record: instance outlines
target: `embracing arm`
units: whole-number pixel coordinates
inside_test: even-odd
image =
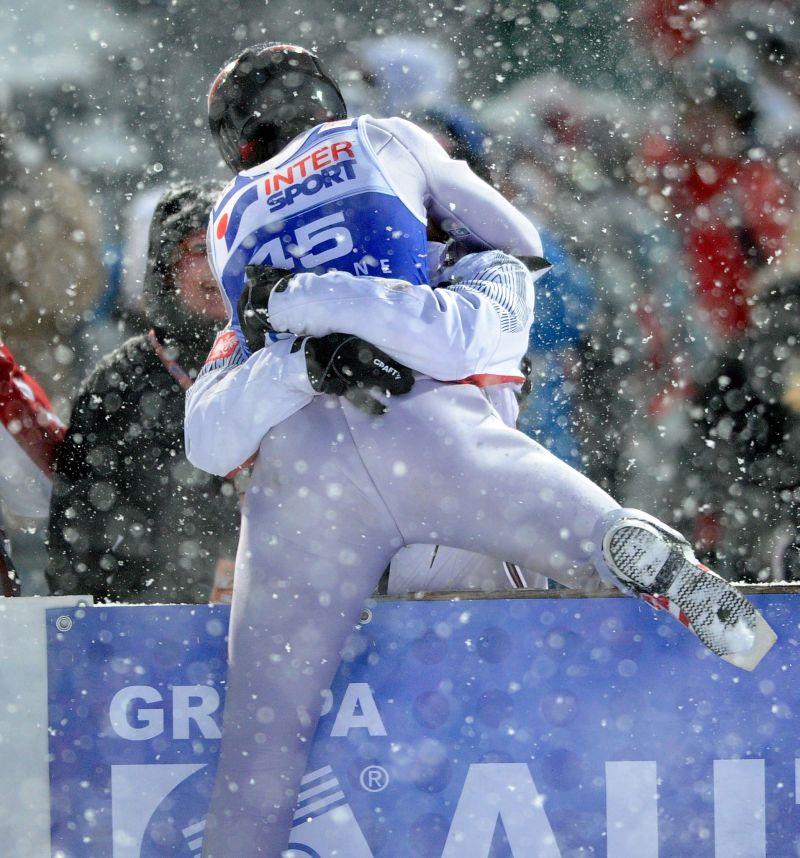
[[[371,413],[380,413],[384,407],[368,393],[371,389],[399,395],[407,391],[413,383],[413,375],[403,366],[393,366],[389,355],[361,348],[355,338],[339,334],[327,338],[299,340],[290,335],[266,337],[266,328],[259,323],[258,315],[240,307],[232,307],[221,289],[229,314],[229,324],[218,336],[197,379],[187,392],[185,403],[184,432],[186,456],[197,468],[226,477],[255,456],[265,435],[273,428],[306,406],[318,392],[344,396]],[[213,251],[208,259],[219,284],[219,271]]]
[[[314,392],[308,380],[304,354],[291,350],[295,337],[285,337],[252,352],[239,324],[234,324],[233,312],[222,284],[211,223],[209,223],[208,237],[209,263],[229,313],[229,323],[217,336],[210,352],[196,380],[187,392],[185,401],[184,434],[186,456],[191,463],[202,470],[221,476],[229,475],[254,456],[268,431],[310,402]]]
[[[534,308],[534,282],[536,278],[516,259],[498,251],[465,256],[444,274],[454,281],[438,288],[401,281],[331,272],[320,275],[305,273],[293,277],[286,291],[272,293],[269,300],[269,321],[277,330],[290,330],[299,335],[323,336],[336,330],[368,340],[407,367],[441,381],[459,380],[485,371],[500,360],[511,359],[521,348],[518,361],[524,353]]]
[[[187,459],[198,468],[222,476],[229,474],[257,453],[261,441],[269,430],[308,404],[315,393],[308,380],[304,350],[291,351],[296,338],[288,337],[279,340],[245,358],[241,349],[237,350],[236,333],[227,328],[219,334],[205,366],[186,395],[184,432]]]

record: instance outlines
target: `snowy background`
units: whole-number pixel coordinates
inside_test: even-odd
[[[800,27],[794,3],[727,0],[563,0],[540,2],[357,3],[154,0],[14,2],[0,11],[0,335],[47,390],[65,420],[78,385],[101,356],[148,326],[141,312],[147,225],[160,189],[179,179],[229,178],[205,126],[205,96],[218,68],[233,54],[253,41],[292,41],[314,48],[341,82],[352,113],[403,114],[449,137],[452,146],[544,229],[546,250],[557,266],[537,294],[538,321],[531,339],[533,388],[521,427],[630,504],[651,509],[680,526],[707,559],[732,579],[769,580],[795,576],[800,395],[800,348],[795,337],[800,306],[800,221],[796,212],[800,167]],[[27,592],[44,592],[44,524],[9,517]],[[50,212],[53,222],[30,219],[38,209]]]

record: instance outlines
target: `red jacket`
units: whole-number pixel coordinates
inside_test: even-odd
[[[0,480],[0,492],[11,509],[22,514],[31,514],[27,511],[33,508],[46,510],[50,476],[56,449],[67,428],[53,412],[48,398],[38,383],[22,370],[7,347],[0,342],[0,468],[5,479]]]
[[[686,52],[688,48],[696,42],[702,31],[702,22],[708,15],[712,7],[719,5],[718,0],[654,0],[642,0],[638,9],[638,22],[643,31],[648,44],[661,59],[670,60]]]
[[[754,161],[744,158],[709,158],[695,159],[681,153],[663,140],[652,139],[645,142],[644,159],[667,169],[670,179],[665,181],[672,189],[669,199],[676,217],[675,226],[683,233],[688,265],[693,274],[698,302],[708,313],[715,328],[723,335],[733,335],[745,329],[750,321],[747,300],[753,275],[777,254],[786,235],[792,200],[792,190],[769,161]]]

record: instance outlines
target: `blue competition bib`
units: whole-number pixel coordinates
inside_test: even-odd
[[[397,278],[419,283],[428,282],[426,224],[417,218],[400,199],[373,152],[361,119],[322,124],[265,164],[240,174],[224,193],[214,211],[209,232],[212,261],[223,286],[233,327],[239,329],[236,306],[244,284],[245,267],[254,263],[298,271],[342,270],[353,274]]]

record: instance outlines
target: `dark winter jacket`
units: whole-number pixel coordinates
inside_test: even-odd
[[[193,376],[213,343],[214,331],[208,324],[184,317],[173,291],[169,264],[179,240],[206,221],[214,190],[182,187],[167,193],[154,214],[146,287],[149,300],[149,317],[161,346],[160,358],[147,334],[132,339],[103,360],[82,387],[74,405],[69,430],[56,460],[53,496],[51,505],[49,581],[52,593],[83,594],[116,601],[207,602],[217,564],[232,561],[237,543],[239,515],[237,493],[233,483],[196,470],[185,458],[183,436],[184,391],[161,359],[170,358]]]
[[[800,279],[787,278],[764,290],[752,304],[752,326],[730,355],[717,361],[706,374],[706,380],[699,386],[693,409],[698,432],[687,448],[687,496],[695,497],[702,526],[713,534],[699,533],[700,542],[710,542],[713,553],[706,558],[731,578],[757,580],[797,574],[785,569],[781,553],[800,522],[797,503],[800,496],[800,346],[796,338],[800,316]]]

